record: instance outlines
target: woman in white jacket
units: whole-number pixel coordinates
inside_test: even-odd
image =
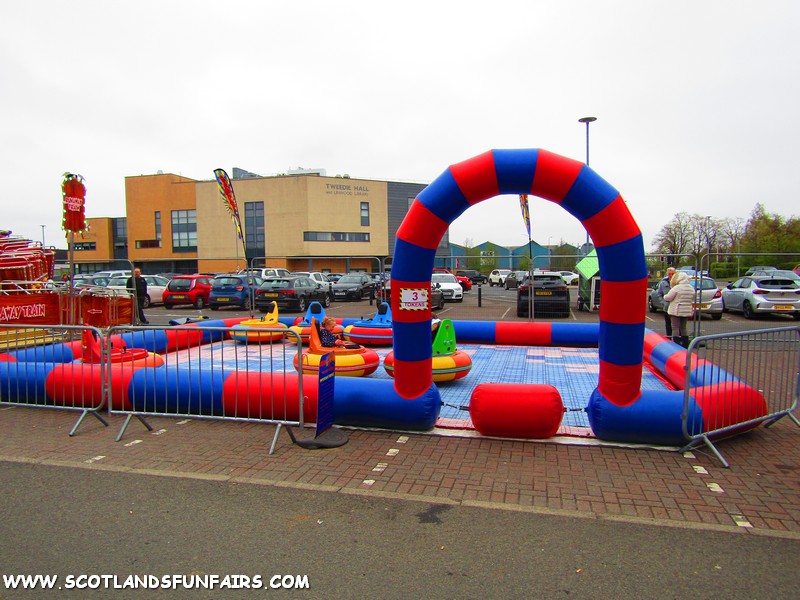
[[[689,282],[689,277],[687,273],[681,271],[677,271],[670,280],[671,288],[664,296],[664,301],[669,302],[668,313],[670,316],[672,323],[673,335],[673,341],[685,347],[688,347],[689,341],[687,330],[687,326],[688,318],[693,314],[693,305],[695,298],[695,290]]]

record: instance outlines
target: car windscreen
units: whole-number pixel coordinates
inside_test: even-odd
[[[706,290],[717,289],[717,286],[713,279],[706,278],[701,279],[703,280],[698,279],[694,279],[690,282],[692,286],[696,289],[702,280],[702,285],[701,289]]]
[[[267,279],[259,288],[263,290],[278,289],[288,289],[292,287],[294,280],[286,279]]]
[[[758,280],[756,282],[757,287],[764,289],[795,289],[800,287],[795,281],[789,279],[771,278]]]
[[[433,274],[432,277],[432,282],[441,283],[457,283],[455,276],[448,274]]]
[[[113,277],[115,278],[111,278],[108,282],[107,285],[112,286],[120,286],[125,287],[127,284],[128,277]]]
[[[227,286],[234,286],[243,284],[243,279],[236,277],[218,277],[212,280],[212,286],[216,287]]]
[[[360,284],[362,280],[361,276],[353,275],[343,275],[338,281],[338,283]]]
[[[192,280],[188,279],[172,279],[169,283],[167,287],[168,291],[187,291],[191,288]]]

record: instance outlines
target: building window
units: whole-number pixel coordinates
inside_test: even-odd
[[[161,239],[156,239],[154,240],[136,240],[135,244],[137,249],[160,248],[161,246]]]
[[[369,202],[360,202],[360,208],[361,226],[370,226],[369,211]]]
[[[196,210],[192,209],[190,210],[182,210],[172,211],[171,215],[172,231],[172,244],[174,253],[197,252],[197,231]]]
[[[370,233],[354,232],[326,232],[306,231],[304,234],[304,241],[320,241],[343,242],[370,242]]]
[[[72,248],[76,251],[92,251],[96,250],[96,242],[75,242]]]
[[[156,211],[154,214],[155,224],[155,239],[160,242],[162,238],[161,217],[160,211]],[[160,248],[160,243],[159,246]]]
[[[244,208],[245,250],[248,259],[264,256],[266,251],[265,236],[264,213],[264,201],[258,202],[244,202]]]

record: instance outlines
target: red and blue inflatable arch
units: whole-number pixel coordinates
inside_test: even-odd
[[[583,223],[596,248],[603,285],[603,301],[600,308],[598,341],[600,366],[597,394],[615,405],[628,406],[640,397],[644,338],[645,304],[648,276],[641,233],[619,193],[585,164],[541,149],[515,149],[490,151],[451,166],[418,195],[398,231],[392,268],[391,305],[393,320],[395,368],[395,389],[402,398],[413,399],[425,394],[432,382],[432,354],[430,340],[430,304],[413,301],[425,290],[430,295],[431,275],[437,246],[450,224],[468,208],[484,200],[503,194],[531,194],[558,204]]]

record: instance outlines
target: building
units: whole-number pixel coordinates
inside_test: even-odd
[[[216,180],[200,181],[172,174],[132,176],[125,179],[126,218],[90,219],[90,230],[74,243],[74,260],[83,273],[120,265],[114,261],[131,262],[147,273],[166,272],[172,273],[223,272],[251,266],[274,266],[297,270],[340,272],[355,270],[375,272],[390,266],[397,231],[414,199],[425,186],[421,184],[324,176],[323,169],[262,178],[242,169],[233,169],[238,177],[233,183],[244,235],[244,243],[239,239],[233,222],[221,200]],[[449,237],[446,232],[436,253],[449,255]]]

